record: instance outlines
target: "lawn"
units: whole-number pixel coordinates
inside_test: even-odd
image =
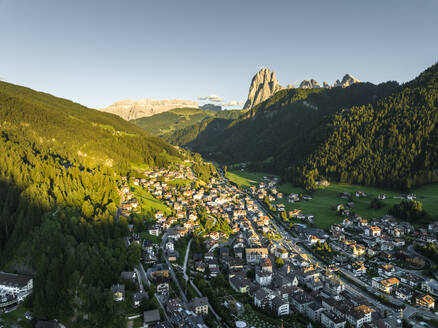
[[[189,186],[191,185],[191,181],[186,179],[178,178],[176,179],[175,179],[167,181],[165,182],[169,185],[174,185],[178,187],[184,187]]]
[[[262,173],[252,172],[237,170],[226,171],[226,178],[240,187],[249,187],[257,184],[263,180],[263,177],[268,175],[270,174]]]
[[[253,310],[250,311],[246,311],[242,314],[238,316],[239,320],[243,321],[247,323],[248,327],[265,328],[274,328],[279,327],[280,321],[281,320],[278,320],[278,324],[275,324],[265,321],[262,314],[260,314]],[[271,318],[275,321],[277,319]]]
[[[11,312],[5,314],[1,314],[0,316],[4,321],[6,325],[6,327],[9,327],[15,324],[19,327],[28,328],[32,327],[31,322],[28,320],[24,318],[24,314],[29,310],[23,305],[20,305],[17,309]]]
[[[301,188],[295,187],[289,184],[282,184],[279,188],[285,195],[284,199],[275,201],[276,204],[281,203],[285,205],[287,210],[300,209],[305,214],[311,214],[315,216],[315,226],[325,229],[329,229],[331,224],[341,222],[343,218],[336,215],[336,205],[347,202],[338,196],[340,192],[349,192],[353,195],[354,208],[354,212],[366,219],[378,218],[386,214],[391,207],[400,202],[400,192],[371,187],[343,184],[332,184],[322,189],[315,191],[312,195],[313,199],[309,201],[303,201],[291,204],[287,202],[286,197],[290,192],[301,193],[305,191]],[[438,215],[438,184],[433,184],[411,190],[417,195],[417,200],[422,202],[425,210],[433,216]],[[389,198],[383,201],[385,206],[377,210],[368,208],[371,200],[382,193],[386,194]],[[355,197],[355,192],[359,190],[367,193],[367,197]]]
[[[134,195],[137,199],[142,213],[150,212],[152,208],[153,209],[159,211],[160,210],[166,215],[170,215],[172,212],[172,210],[164,204],[157,199],[156,199],[148,192],[141,187],[137,186],[134,186]]]

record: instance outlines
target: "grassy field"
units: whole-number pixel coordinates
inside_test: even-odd
[[[291,204],[285,199],[274,202],[285,204],[287,210],[300,209],[305,214],[311,214],[315,216],[314,224],[322,229],[328,229],[331,224],[340,222],[344,219],[336,214],[336,206],[339,204],[345,204],[346,200],[340,198],[338,193],[345,192],[349,192],[353,195],[354,208],[354,212],[366,219],[379,218],[386,214],[391,207],[400,202],[400,192],[387,190],[371,187],[343,184],[333,184],[323,189],[315,191],[312,195],[313,199],[309,201],[303,201]],[[417,195],[417,200],[422,202],[425,210],[433,216],[438,215],[438,184],[434,184],[415,189],[411,191]],[[384,205],[381,209],[370,209],[369,205],[372,200],[382,193],[386,194],[389,198],[383,201]],[[305,191],[301,188],[292,187],[290,184],[280,185],[279,190],[286,194],[293,192],[300,193]],[[367,193],[367,197],[355,197],[355,192],[359,190]]]
[[[265,173],[250,172],[237,170],[233,170],[231,171],[227,171],[226,176],[230,181],[236,184],[240,187],[250,187],[251,185],[255,185],[262,181],[264,176],[268,175]]]
[[[151,194],[146,191],[141,187],[135,187],[134,190],[134,195],[137,199],[142,213],[150,211],[151,209],[160,210],[165,214],[163,215],[168,215],[172,212],[170,208],[169,208],[158,200],[154,198]]]
[[[17,309],[11,312],[4,314],[0,314],[0,318],[4,321],[5,327],[11,327],[15,325],[16,327],[31,328],[32,326],[30,321],[24,318],[24,314],[29,310],[23,305],[20,305]]]
[[[169,185],[174,185],[178,187],[179,186],[189,186],[191,185],[191,181],[186,179],[177,178],[177,179],[167,181],[165,182]]]
[[[327,187],[316,191],[312,194],[313,199],[309,201],[302,201],[292,204],[287,202],[287,195],[291,193],[304,193],[304,188],[292,186],[290,183],[280,185],[278,189],[284,193],[285,198],[281,200],[277,200],[275,204],[284,204],[287,210],[300,209],[305,214],[311,214],[315,216],[315,226],[325,229],[329,229],[331,224],[340,222],[344,219],[336,214],[336,206],[339,204],[345,204],[346,200],[340,198],[338,193],[345,192],[349,192],[353,195],[354,208],[354,212],[366,219],[379,218],[386,214],[393,205],[400,203],[400,191],[391,190],[387,190],[379,188],[354,185],[344,184],[331,184]],[[413,189],[412,192],[416,194],[418,200],[423,203],[424,209],[432,216],[438,216],[438,183],[433,184]],[[240,186],[246,187],[261,181],[263,177],[267,173],[255,173],[236,170],[227,172],[227,177]],[[377,210],[369,208],[370,201],[382,193],[386,194],[388,199],[384,200],[384,207]],[[360,190],[367,193],[367,197],[355,197],[355,192]]]

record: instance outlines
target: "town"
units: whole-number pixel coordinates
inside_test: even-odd
[[[264,176],[261,182],[248,188],[240,189],[221,174],[204,181],[197,179],[190,166],[191,162],[187,161],[172,169],[147,170],[136,176],[123,176],[119,182],[119,192],[122,200],[116,219],[127,221],[130,234],[124,238],[127,250],[137,249],[141,255],[138,264],[129,271],[124,271],[111,288],[114,303],[129,303],[127,315],[132,327],[280,327],[309,327],[313,325],[333,328],[356,327],[402,327],[407,322],[413,323],[436,319],[435,300],[438,295],[438,284],[436,279],[422,275],[420,268],[429,260],[415,251],[413,245],[437,245],[438,222],[418,230],[406,222],[399,222],[389,215],[368,221],[350,213],[355,197],[366,197],[365,193],[358,190],[354,195],[343,193],[338,198],[348,203],[336,206],[341,220],[327,231],[312,226],[318,217],[300,210],[287,211],[283,201],[289,204],[314,201],[310,194],[284,194],[278,191],[278,177]],[[32,277],[0,273],[1,308],[14,310],[32,291]],[[57,322],[39,322],[38,327],[58,327]]]

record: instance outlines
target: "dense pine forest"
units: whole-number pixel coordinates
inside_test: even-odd
[[[289,174],[290,178],[298,177],[307,187],[312,187],[316,178],[327,178],[332,180],[344,182],[406,189],[431,182],[437,181],[438,157],[438,63],[423,72],[417,79],[402,86],[402,90],[380,100],[375,105],[354,106],[349,109],[344,109],[335,114],[330,125],[331,133],[327,139],[295,172],[293,168]]]
[[[121,270],[131,269],[138,259],[139,253],[135,249],[126,251],[122,237],[128,233],[126,220],[114,220],[120,200],[116,185],[121,175],[129,175],[136,166],[165,167],[192,155],[151,136],[138,127],[113,115],[89,109],[73,102],[11,84],[0,82],[0,232],[0,265],[6,270],[34,274],[34,292],[31,300],[35,318],[73,318],[77,310],[88,315],[88,320],[82,323],[81,327],[121,327],[124,319],[113,306],[108,288],[119,277]],[[206,176],[213,172],[211,165],[203,165],[199,156],[195,174]]]

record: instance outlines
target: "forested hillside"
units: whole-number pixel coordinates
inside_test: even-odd
[[[165,140],[174,140],[173,134],[178,134],[180,130],[183,130],[191,127],[203,121],[211,118],[236,119],[245,111],[237,110],[223,110],[218,112],[196,108],[177,108],[172,110],[151,116],[131,121],[152,135],[161,137]],[[179,144],[176,141],[175,144]]]
[[[61,318],[68,322],[76,312],[87,314],[89,319],[82,323],[80,327],[121,327],[124,319],[112,305],[111,296],[105,290],[119,277],[121,270],[132,269],[137,255],[126,250],[122,239],[127,233],[127,221],[114,219],[119,202],[116,184],[121,175],[126,175],[135,165],[164,167],[192,155],[151,136],[136,126],[113,115],[92,110],[73,102],[0,81],[0,265],[6,270],[34,274],[33,311],[36,318]],[[211,171],[211,167],[204,168],[200,162],[197,172],[204,175]]]
[[[280,173],[293,162],[298,161],[315,149],[317,145],[328,136],[331,116],[341,108],[348,108],[354,105],[373,103],[379,99],[392,93],[399,88],[398,83],[390,82],[378,86],[368,83],[358,83],[347,88],[317,89],[293,89],[281,90],[264,102],[253,108],[233,122],[215,119],[203,122],[184,131],[179,131],[179,140],[185,142],[186,146],[211,158],[224,163],[251,162],[256,165],[258,169],[273,171]]]
[[[292,167],[289,172],[289,178],[298,177],[299,181],[309,186],[313,185],[314,179],[322,177],[337,181],[408,189],[416,185],[437,181],[438,157],[438,64],[435,64],[424,72],[416,79],[402,86],[402,90],[373,104],[357,106],[339,111],[334,117],[330,127],[332,131],[324,143],[296,170]]]

